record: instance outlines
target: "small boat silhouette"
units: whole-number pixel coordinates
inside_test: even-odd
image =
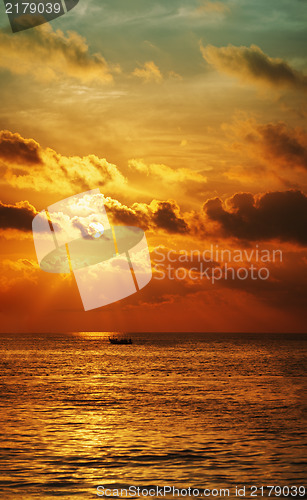
[[[122,345],[131,345],[132,343],[132,339],[130,338],[125,337],[121,337],[111,336],[113,337],[109,337],[109,341],[111,344]]]

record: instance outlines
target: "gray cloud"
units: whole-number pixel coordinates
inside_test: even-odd
[[[238,193],[228,200],[228,208],[225,207],[219,198],[208,200],[203,207],[207,215],[210,219],[219,223],[222,229],[224,236],[230,236],[245,241],[267,240],[276,239],[283,241],[294,242],[304,246],[307,245],[307,198],[305,194],[297,190],[291,190],[282,192],[269,192],[262,195],[258,198],[249,193]]]
[[[28,165],[39,164],[41,163],[40,151],[40,147],[38,143],[32,139],[25,139],[20,136],[20,134],[11,132],[6,130],[2,130],[4,131],[0,131],[0,158],[5,161],[19,163]]]
[[[264,125],[260,125],[257,127],[257,131],[260,137],[260,145],[266,155],[270,159],[279,160],[286,165],[296,167],[300,167],[307,170],[307,137],[306,133],[300,132],[289,128],[283,123],[271,123]],[[255,137],[250,136],[246,138],[252,142]],[[258,139],[256,138],[256,144]]]
[[[23,201],[15,204],[16,205],[5,204],[0,201],[0,229],[15,229],[27,232],[32,230],[32,221],[37,212],[33,206],[27,201]]]
[[[264,84],[277,87],[286,87],[300,89],[307,91],[307,76],[291,67],[288,63],[279,58],[272,58],[267,55],[256,45],[251,45],[250,47],[229,45],[226,47],[216,47],[212,45],[208,45],[205,47],[201,46],[201,51],[205,60],[219,71],[236,76],[243,81],[247,81],[258,84]]]

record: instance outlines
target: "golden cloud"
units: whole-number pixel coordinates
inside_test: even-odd
[[[128,163],[130,169],[150,177],[151,179],[156,178],[161,182],[167,179],[167,184],[197,183],[202,185],[207,182],[207,178],[201,173],[192,170],[188,168],[181,167],[175,169],[163,164],[151,164],[147,165],[142,159],[131,159]]]
[[[201,197],[204,192],[207,181],[207,177],[201,172],[184,167],[175,168],[162,164],[147,164],[141,159],[130,159],[128,165],[128,180],[116,165],[110,163],[105,159],[92,154],[83,157],[77,156],[66,157],[50,148],[43,148],[39,143],[32,139],[24,138],[19,134],[5,130],[0,132],[0,158],[3,162],[0,166],[2,173],[2,180],[16,188],[59,193],[66,195],[75,193],[76,189],[84,191],[96,186],[104,189],[111,197],[116,192],[117,196],[125,190],[126,198],[130,196],[128,182],[130,178],[132,189],[139,190],[152,198],[160,196],[165,200],[168,196],[170,184],[175,188],[178,196],[182,197],[186,195]]]
[[[141,79],[145,83],[153,82],[160,83],[162,82],[163,78],[163,77],[158,67],[153,61],[148,61],[150,62],[145,62],[143,66],[139,68],[135,68],[135,69],[132,74],[133,75]]]
[[[97,53],[91,54],[85,38],[76,33],[71,31],[66,34],[60,30],[54,31],[50,25],[46,24],[33,30],[26,31],[14,36],[4,31],[0,31],[0,67],[7,69],[16,74],[30,74],[40,81],[50,80],[59,77],[65,76],[73,78],[83,82],[91,82],[96,80],[102,82],[108,82],[112,81],[111,69],[101,54]]]
[[[28,188],[40,191],[56,192],[68,194],[75,193],[77,189],[87,190],[93,186],[111,189],[114,188],[119,189],[126,184],[126,180],[116,166],[95,155],[89,155],[85,157],[74,156],[68,157],[62,155],[49,148],[44,149],[36,142],[31,139],[24,139],[19,134],[3,131],[0,135],[0,158],[4,159],[5,167],[4,179],[11,185],[17,188],[24,189]]]

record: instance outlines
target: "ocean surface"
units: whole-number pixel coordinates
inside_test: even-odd
[[[40,498],[90,499],[102,497],[103,490],[97,486],[113,489],[141,488],[146,495],[146,489],[168,486],[183,490],[192,489],[206,489],[207,498],[222,498],[221,489],[229,488],[229,498],[236,498],[235,487],[246,486],[244,498],[268,497],[268,490],[250,490],[251,486],[306,486],[306,406],[307,336],[299,335],[161,333],[157,334],[133,333],[133,346],[109,345],[107,333],[85,333],[28,335],[1,334],[0,339],[1,390],[0,395],[0,498],[6,500],[18,498],[23,500]],[[289,496],[286,490],[273,490],[270,497],[289,498],[306,498],[303,490],[291,489]],[[151,498],[161,498],[161,493],[151,494]],[[166,498],[172,498],[172,493],[166,490]],[[138,498],[132,489],[130,498]],[[119,497],[112,490],[108,496]]]

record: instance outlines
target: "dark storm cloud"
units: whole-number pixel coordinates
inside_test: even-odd
[[[123,205],[119,202],[110,198],[106,198],[106,206],[115,221],[120,223],[134,225],[138,226],[144,229],[152,229],[159,228],[171,233],[178,233],[180,234],[189,232],[189,228],[188,224],[180,214],[180,208],[174,200],[160,201],[155,200],[149,204],[134,203],[131,208]]]
[[[180,217],[178,211],[178,207],[175,202],[166,201],[168,202],[159,202],[156,210],[153,215],[152,219],[155,224],[159,227],[166,230],[171,233],[188,233],[188,226],[184,219]]]
[[[250,47],[229,45],[226,47],[217,47],[209,45],[205,47],[201,46],[201,51],[205,60],[219,71],[234,75],[243,80],[247,80],[256,83],[268,84],[272,86],[283,87],[290,87],[307,91],[307,76],[291,67],[288,63],[279,58],[272,58],[267,55],[256,45],[251,45]]]
[[[232,236],[242,240],[248,241],[278,239],[282,241],[295,242],[303,245],[307,245],[307,198],[301,191],[295,190],[291,190],[283,192],[272,192],[266,193],[258,198],[248,193],[239,193],[234,195],[228,202],[228,209],[226,209],[221,200],[217,198],[209,200],[205,203],[204,208],[207,215],[210,219],[219,223],[225,236]]]
[[[4,204],[0,201],[0,229],[16,229],[22,231],[32,231],[32,221],[37,212],[36,212],[35,208],[26,201],[20,202],[14,205],[10,205]]]
[[[116,223],[140,227],[144,229],[148,229],[149,225],[149,218],[146,212],[142,210],[140,204],[135,204],[131,207],[122,204],[118,201],[114,199],[110,198],[106,198],[105,203],[108,212],[112,217],[115,223]]]
[[[13,133],[4,129],[3,131],[0,131],[0,157],[3,161],[7,161],[10,163],[20,163],[21,165],[28,164],[26,165],[40,164],[41,160],[39,152],[40,147],[38,143],[32,139],[25,139],[21,137],[18,133]]]
[[[273,159],[277,159],[290,166],[303,168],[307,170],[307,137],[306,133],[300,132],[290,129],[283,123],[274,124],[270,123],[269,124],[258,126],[257,131],[260,135],[261,146],[269,158]],[[253,142],[253,136],[246,138]]]

